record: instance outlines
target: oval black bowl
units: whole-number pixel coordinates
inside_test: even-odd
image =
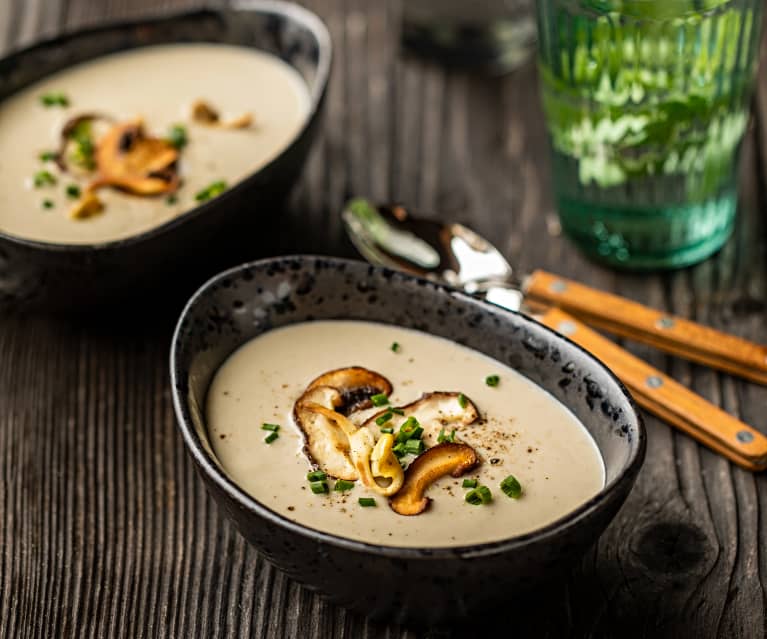
[[[140,295],[143,299],[167,285],[161,298],[183,301],[204,276],[222,267],[267,252],[280,226],[279,206],[298,177],[316,130],[330,72],[331,46],[328,30],[317,16],[294,4],[269,0],[239,0],[232,8],[214,11],[200,11],[118,24],[70,34],[24,49],[0,60],[0,100],[58,70],[110,53],[148,45],[183,42],[219,42],[257,48],[275,54],[295,68],[307,82],[311,98],[311,108],[306,123],[292,143],[272,161],[219,196],[154,229],[117,241],[92,245],[68,245],[28,240],[0,232],[0,310],[31,308],[80,312],[125,301],[126,297]]]
[[[243,534],[262,554],[294,579],[361,613],[398,622],[439,623],[485,609],[492,600],[507,600],[578,560],[612,519],[632,487],[645,455],[645,430],[625,387],[599,362],[576,345],[525,316],[512,313],[431,282],[353,261],[322,257],[298,256],[262,260],[237,267],[212,278],[191,299],[178,322],[171,350],[172,389],[177,420],[186,445],[210,493]],[[606,465],[606,485],[600,493],[573,512],[540,530],[499,542],[451,548],[403,548],[371,545],[311,529],[280,516],[242,491],[220,468],[210,446],[204,416],[204,402],[212,376],[229,354],[250,339],[273,328],[302,321],[332,318],[371,320],[421,330],[462,343],[513,367],[569,407],[594,437]]]

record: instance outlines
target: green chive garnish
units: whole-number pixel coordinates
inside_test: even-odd
[[[188,142],[187,132],[186,127],[180,124],[175,124],[169,128],[168,132],[167,141],[173,146],[178,149],[184,148]]]
[[[465,488],[476,488],[478,483],[478,479],[464,479],[462,483],[462,487]]]
[[[492,495],[489,489],[485,485],[481,485],[465,494],[465,501],[472,505],[478,505],[487,504],[492,501]]]
[[[417,439],[421,437],[423,430],[416,418],[414,416],[410,416],[405,421],[400,428],[396,438],[397,442],[405,442],[410,439]]]
[[[376,500],[373,498],[359,498],[358,501],[359,505],[363,507],[376,507]]]
[[[320,470],[315,470],[317,471],[312,471],[308,473],[306,477],[308,481],[312,482],[316,482],[328,479],[327,478],[327,474]]]
[[[88,120],[82,120],[69,132],[68,136],[74,143],[74,147],[69,156],[70,161],[74,164],[87,170],[91,170],[95,168],[95,161],[94,157],[95,151],[95,147],[92,138],[91,122]]]
[[[379,426],[381,426],[392,419],[393,415],[393,411],[387,411],[382,415],[377,418],[376,417],[375,423]]]
[[[38,156],[39,160],[43,162],[54,161],[57,157],[57,153],[53,151],[42,151]]]
[[[33,183],[35,188],[39,188],[45,186],[55,185],[57,183],[57,179],[53,174],[46,170],[41,170],[34,174],[33,179]]]
[[[169,205],[173,205],[177,203],[178,201],[178,197],[174,194],[170,194],[165,200],[166,204]]]
[[[202,202],[211,199],[219,195],[225,191],[227,187],[227,183],[225,181],[221,180],[212,183],[207,187],[198,192],[195,196],[195,201]]]
[[[394,455],[398,458],[404,457],[407,453],[404,441],[392,447],[392,451]]]
[[[40,96],[40,102],[43,106],[48,107],[56,106],[65,107],[69,106],[69,99],[65,94],[58,92],[50,92]]]
[[[501,482],[500,487],[503,492],[509,497],[513,499],[519,499],[522,494],[522,488],[518,480],[513,475],[509,475]]]
[[[498,386],[498,385],[500,381],[500,377],[497,375],[490,375],[486,377],[485,382],[487,386],[493,387]]]
[[[280,427],[278,424],[264,423],[263,423],[261,427],[262,430],[265,430],[275,432],[279,431]]]
[[[460,407],[462,408],[466,408],[468,404],[468,398],[462,393],[461,392],[458,396],[458,402]]]
[[[405,442],[405,449],[408,454],[418,455],[422,453],[425,447],[423,441],[418,439],[410,439]]]
[[[397,352],[400,350],[400,344],[397,342],[393,342],[390,347],[392,351],[396,353]]]
[[[265,444],[270,444],[274,441],[280,436],[277,432],[271,432],[264,440]]]
[[[324,480],[319,481],[315,481],[310,483],[310,488],[314,494],[323,494],[329,492],[328,483]]]
[[[355,485],[354,481],[350,481],[341,479],[336,481],[333,490],[339,492],[344,492],[352,489]]]
[[[65,191],[67,196],[72,199],[76,199],[80,197],[81,193],[81,190],[79,186],[75,184],[71,184],[67,186]]]
[[[388,395],[382,393],[380,394],[376,394],[370,397],[371,401],[374,406],[383,406],[389,403]]]
[[[405,411],[399,408],[393,407],[390,410],[394,413],[401,416],[404,416],[405,412]]]
[[[443,427],[437,437],[438,443],[448,442],[452,443],[455,442],[456,429],[453,429],[449,435],[445,433],[445,429]]]
[[[391,427],[380,428],[381,433],[386,434],[393,434],[393,428]]]
[[[44,199],[42,202],[42,208],[46,209],[50,209],[54,207],[54,203],[52,200],[48,199]]]

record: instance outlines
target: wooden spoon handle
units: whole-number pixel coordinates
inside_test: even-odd
[[[576,282],[542,271],[535,271],[528,279],[525,285],[525,293],[530,300],[561,308],[588,324],[620,336],[648,344],[666,352],[763,384],[767,384],[767,347],[716,330],[676,316],[672,316],[619,296],[597,290]]]
[[[589,351],[606,365],[628,387],[637,403],[644,408],[739,465],[750,470],[764,470],[767,466],[767,438],[756,430],[725,412],[658,370],[623,349],[613,342],[587,327],[561,310],[553,308],[536,317],[542,323],[567,337]]]

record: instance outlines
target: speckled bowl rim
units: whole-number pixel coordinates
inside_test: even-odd
[[[186,400],[179,392],[179,384],[182,374],[177,363],[181,329],[193,307],[223,280],[235,278],[245,270],[261,271],[272,263],[292,260],[307,263],[319,260],[335,265],[359,265],[361,261],[316,255],[287,255],[251,261],[228,269],[212,277],[193,294],[182,311],[173,334],[170,352],[171,389],[177,424],[187,448],[198,465],[199,469],[238,505],[278,526],[300,535],[350,550],[387,557],[430,559],[467,558],[492,555],[520,549],[532,543],[540,543],[578,526],[608,502],[608,496],[626,482],[633,483],[643,463],[646,451],[647,440],[644,422],[631,395],[623,384],[608,368],[582,347],[523,313],[514,312],[475,298],[444,285],[403,273],[402,277],[413,281],[442,295],[448,295],[492,314],[511,314],[548,334],[551,342],[564,342],[578,350],[595,366],[603,370],[617,387],[626,400],[636,425],[636,435],[627,460],[619,473],[593,497],[577,508],[547,525],[524,534],[491,542],[459,546],[429,547],[408,547],[371,544],[315,529],[291,520],[270,509],[241,489],[225,472],[214,458],[206,452],[193,424]],[[371,267],[381,273],[388,270],[380,267]]]
[[[49,39],[39,41],[30,46],[12,51],[1,60],[19,57],[80,37],[121,28],[132,28],[143,24],[168,22],[208,14],[221,15],[227,11],[245,11],[278,14],[306,27],[316,37],[318,48],[318,61],[314,86],[307,87],[310,91],[311,104],[302,126],[283,149],[268,162],[241,179],[232,187],[217,197],[192,208],[160,225],[134,235],[104,242],[75,244],[35,240],[0,231],[0,239],[25,247],[56,253],[84,253],[117,250],[162,235],[218,206],[225,206],[230,196],[245,187],[246,183],[268,170],[289,152],[304,135],[316,118],[328,86],[332,61],[332,47],[330,33],[321,18],[306,8],[283,0],[234,0],[224,9],[204,6],[193,10],[184,10],[132,20],[112,22],[95,27],[71,31]]]

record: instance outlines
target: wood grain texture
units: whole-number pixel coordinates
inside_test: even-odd
[[[237,534],[206,495],[176,434],[168,392],[167,351],[172,320],[147,319],[147,326],[73,325],[47,318],[0,318],[0,637],[215,637],[388,639],[485,635],[494,629],[522,637],[702,637],[764,637],[766,632],[767,538],[767,478],[740,469],[654,418],[648,418],[648,458],[635,490],[611,526],[565,582],[510,604],[494,618],[465,629],[412,630],[375,624],[323,602],[271,568]],[[352,255],[336,214],[351,194],[403,200],[423,210],[464,221],[494,240],[523,273],[541,267],[758,342],[767,342],[767,188],[767,74],[762,72],[742,168],[743,203],[738,231],[720,254],[697,267],[667,275],[623,276],[588,263],[559,233],[550,193],[545,132],[537,101],[537,77],[532,63],[501,79],[446,70],[429,62],[399,55],[397,4],[370,0],[310,0],[305,3],[327,20],[337,50],[323,130],[300,184],[285,211],[286,228],[310,227],[313,233],[275,240],[274,253],[289,250]],[[200,4],[182,0],[7,0],[0,4],[0,46],[8,48],[79,25]],[[629,350],[764,433],[767,389],[631,344]]]

